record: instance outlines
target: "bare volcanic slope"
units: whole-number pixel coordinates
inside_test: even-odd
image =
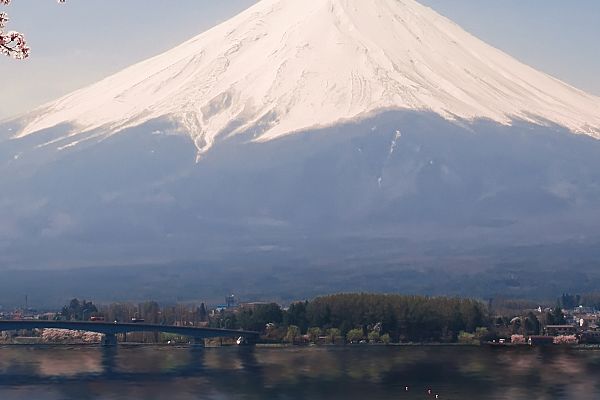
[[[105,137],[158,118],[169,119],[192,137],[199,154],[206,152],[218,138],[250,132],[255,141],[266,141],[310,128],[323,127],[367,116],[381,110],[416,110],[436,113],[446,119],[487,119],[508,125],[517,120],[541,124],[555,123],[574,132],[600,137],[600,100],[519,62],[466,32],[451,21],[413,0],[262,0],[237,16],[167,52],[130,67],[99,82],[44,106],[24,117],[14,138],[21,138],[58,125],[70,126],[69,131],[45,144],[61,149],[72,147],[81,142]]]

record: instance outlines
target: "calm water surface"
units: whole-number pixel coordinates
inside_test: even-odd
[[[600,399],[600,351],[565,349],[506,349],[446,347],[360,347],[265,349],[234,348],[200,349],[164,347],[120,347],[116,350],[97,347],[47,347],[0,346],[0,399],[71,400],[163,399],[176,400],[205,399],[345,399],[432,399],[426,392],[430,389],[442,399]]]

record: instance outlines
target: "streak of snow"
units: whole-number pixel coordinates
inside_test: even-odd
[[[402,136],[402,134],[400,130],[397,130],[391,144],[390,149],[389,155],[391,156],[394,152],[397,146],[398,142]]]

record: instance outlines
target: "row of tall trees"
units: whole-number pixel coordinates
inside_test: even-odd
[[[208,323],[208,312],[203,302],[199,306],[195,305],[181,304],[161,307],[157,302],[150,301],[136,305],[128,303],[116,303],[101,307],[100,311],[107,321],[112,321],[116,320],[125,322],[134,319],[143,319],[146,323],[156,324],[186,326],[200,326]]]
[[[90,302],[83,300],[73,299],[59,313],[58,318],[66,320],[85,321],[95,316],[100,316],[109,321],[116,321],[127,322],[133,319],[143,319],[146,323],[157,324],[187,326],[200,326],[208,323],[208,312],[203,302],[198,306],[181,304],[161,307],[157,302],[151,301],[138,304],[126,303],[114,303],[109,305],[97,306]]]
[[[478,327],[488,326],[489,318],[486,308],[482,303],[474,300],[455,298],[369,294],[340,294],[330,296],[320,297],[310,301],[294,303],[285,311],[276,304],[261,305],[250,309],[242,309],[238,313],[224,312],[214,317],[210,324],[216,327],[237,328],[260,331],[268,335],[274,330],[279,329],[279,337],[305,334],[316,336],[317,332],[346,338],[350,332],[353,337],[361,337],[375,341],[382,337],[390,338],[395,341],[413,341],[449,342],[456,341],[460,331],[475,332]]]
[[[88,320],[92,316],[98,313],[98,307],[92,303],[85,300],[79,301],[78,299],[74,299],[69,302],[69,304],[63,307],[60,313],[60,318],[67,320],[74,320],[79,321]]]
[[[596,309],[600,309],[600,293],[589,293],[581,295],[579,294],[574,294],[564,293],[559,299],[558,305],[565,309],[572,309],[576,308],[580,306],[593,308]]]
[[[538,335],[543,333],[543,327],[550,325],[562,325],[566,324],[566,319],[561,307],[557,305],[555,308],[543,311],[532,310],[528,310],[518,314],[506,314],[509,316],[499,316],[495,317],[494,324],[495,332],[501,336],[519,335],[523,336]]]

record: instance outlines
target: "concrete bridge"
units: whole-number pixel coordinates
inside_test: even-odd
[[[206,338],[237,338],[242,337],[249,343],[254,343],[259,337],[259,332],[223,329],[191,327],[137,323],[82,322],[76,321],[21,320],[0,320],[0,331],[10,331],[40,329],[60,329],[93,332],[103,334],[104,338],[102,342],[103,345],[117,345],[117,334],[126,334],[132,332],[157,332],[168,333],[190,337],[195,345],[202,345]]]

